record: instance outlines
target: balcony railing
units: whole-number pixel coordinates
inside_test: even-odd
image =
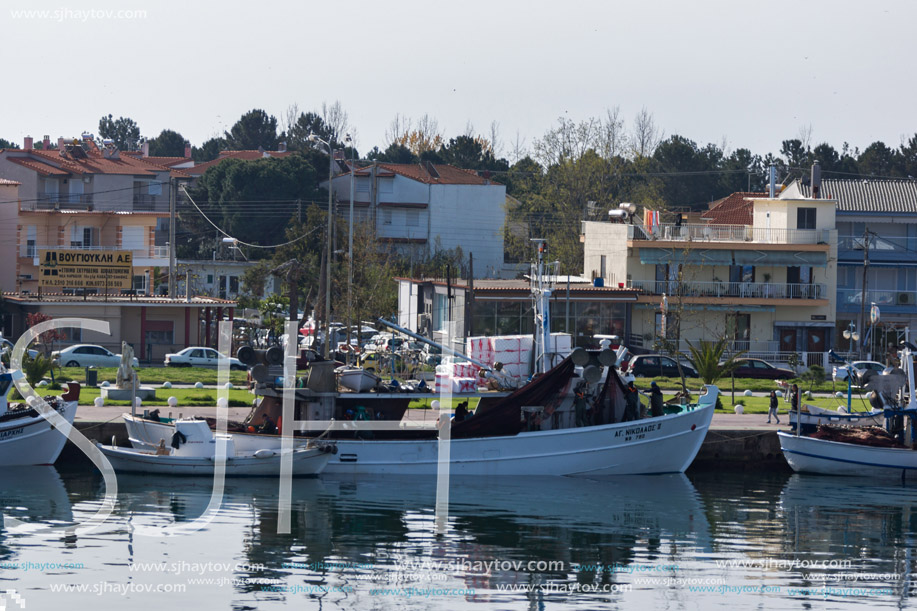
[[[25,201],[21,203],[20,209],[24,211],[49,210],[59,209],[64,210],[84,210],[92,206],[93,202],[93,193],[86,194],[43,194],[38,196],[35,200]]]
[[[866,303],[867,307],[874,303],[879,306],[913,306],[917,305],[917,292],[913,291],[883,290],[867,290],[866,295]],[[862,289],[839,288],[837,292],[837,304],[839,308],[846,306],[848,310],[851,305],[859,309],[863,301]]]
[[[827,295],[827,289],[825,284],[797,284],[775,283],[735,282],[684,282],[680,283],[675,281],[631,281],[631,287],[656,295],[664,293],[668,295],[680,295],[688,297],[756,298],[761,299],[825,299]]]
[[[904,253],[913,253],[917,248],[917,238],[900,236],[896,237],[876,236],[870,238],[869,247],[870,252],[878,254],[885,253],[893,254]],[[838,237],[838,251],[863,251],[865,245],[865,241],[862,235],[844,235]]]
[[[679,226],[674,224],[662,224],[651,231],[641,225],[628,225],[628,239],[703,242],[747,242],[777,244],[809,244],[828,243],[828,230],[767,228],[744,225],[713,225],[683,224]]]
[[[141,249],[133,249],[121,247],[109,246],[86,245],[78,246],[71,245],[67,246],[51,245],[36,245],[20,244],[19,249],[19,257],[36,258],[39,250],[75,250],[98,251],[119,251],[130,250],[135,258],[144,258],[165,259],[169,259],[169,248],[164,246],[157,246],[145,247]]]

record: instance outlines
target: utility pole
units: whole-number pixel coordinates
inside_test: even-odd
[[[169,231],[169,272],[168,295],[171,300],[175,298],[176,248],[176,195],[177,183],[175,177],[170,177],[170,195],[169,210],[170,214]]]
[[[862,278],[861,309],[858,326],[862,339],[865,326],[865,309],[867,296],[869,257],[869,241],[871,232],[867,228],[864,232],[864,256]],[[864,358],[862,340],[858,342],[858,352],[860,359]]]

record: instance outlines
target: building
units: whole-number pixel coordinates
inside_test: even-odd
[[[841,350],[859,352],[859,345],[842,336],[845,330],[858,330],[863,344],[863,356],[871,355],[873,359],[883,361],[904,337],[906,329],[917,330],[917,180],[881,180],[871,179],[826,179],[822,181],[822,191],[827,197],[837,201],[838,260],[837,285],[837,323],[835,344]],[[875,329],[870,329],[870,311],[873,304],[878,306],[880,317]],[[811,195],[809,184],[796,183],[789,187],[806,196]],[[865,298],[863,276],[866,269]]]
[[[504,263],[504,230],[506,195],[506,187],[474,172],[447,165],[427,163],[420,164],[379,163],[332,178],[333,194],[338,203],[338,214],[348,216],[351,182],[354,186],[354,222],[370,222],[374,226],[377,238],[406,255],[421,260],[431,256],[438,251],[460,249],[465,256],[473,255],[475,278],[499,278],[515,275],[515,266]]]
[[[448,321],[455,321],[451,332],[454,347],[463,346],[465,337],[504,335],[531,335],[534,329],[534,317],[531,287],[528,280],[460,280],[398,278],[399,290],[399,304],[398,321],[401,326],[444,344],[450,334]],[[594,335],[615,335],[626,337],[629,331],[632,304],[637,300],[637,293],[627,288],[596,286],[588,279],[562,276],[549,283],[552,293],[550,300],[552,333],[571,333],[575,347],[595,345]]]
[[[156,234],[168,220],[170,179],[184,174],[139,153],[121,153],[112,146],[98,147],[89,133],[80,140],[58,139],[58,148],[52,150],[49,138],[45,137],[42,149],[35,149],[31,138],[26,138],[22,149],[7,149],[0,151],[0,177],[19,183],[17,197],[0,199],[0,220],[10,233],[0,246],[0,251],[11,264],[0,269],[0,289],[33,292],[38,290],[38,251],[45,249],[60,249],[84,251],[131,251],[133,255],[133,280],[131,290],[141,293],[147,293],[157,274],[167,271],[169,264],[167,248],[157,244]],[[163,158],[164,164],[176,161]]]
[[[176,261],[177,274],[176,283],[176,295],[207,296],[222,299],[236,300],[242,292],[242,278],[246,270],[256,265],[256,263],[240,260],[224,260],[216,259],[210,260],[188,260],[182,259]],[[260,298],[275,293],[275,279],[274,275],[268,275],[265,281],[264,293],[256,296]]]
[[[704,213],[710,223],[642,223],[633,217],[622,222],[583,222],[584,276],[601,277],[606,284],[623,286],[639,291],[633,313],[628,345],[635,349],[652,350],[656,339],[663,334],[685,352],[690,341],[729,338],[731,351],[745,350],[754,355],[785,363],[791,353],[801,354],[806,364],[828,365],[827,353],[834,341],[837,270],[837,232],[835,228],[835,199],[811,199],[789,188],[774,198],[755,193]]]
[[[192,297],[186,300],[141,296],[113,296],[97,295],[78,297],[62,295],[45,295],[4,293],[7,310],[2,319],[3,336],[14,341],[27,329],[26,316],[30,313],[40,312],[53,318],[80,318],[98,320],[109,324],[110,334],[105,334],[68,326],[59,342],[61,346],[77,343],[87,343],[101,345],[117,353],[121,351],[121,342],[125,341],[132,346],[139,360],[156,364],[162,362],[166,353],[174,352],[186,347],[199,345],[216,347],[218,343],[218,323],[222,320],[233,321],[235,302],[205,297]]]

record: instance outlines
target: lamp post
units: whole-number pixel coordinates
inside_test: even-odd
[[[348,365],[352,352],[351,337],[353,325],[353,313],[352,309],[353,305],[352,293],[353,275],[353,245],[354,223],[354,199],[355,177],[354,150],[353,139],[349,133],[345,137],[345,142],[350,145],[351,151],[349,202],[349,222],[348,245],[348,319],[347,323],[348,327],[347,337],[348,349]]]
[[[848,352],[852,352],[852,348],[853,342],[858,342],[860,338],[858,331],[857,333],[855,324],[852,320],[848,325],[848,328],[843,333],[844,338],[848,340]],[[847,373],[848,390],[847,395],[847,412],[850,413],[852,408],[852,384],[853,370],[852,366],[848,364],[846,367]]]
[[[328,213],[327,241],[326,250],[326,289],[324,315],[325,319],[324,326],[324,345],[323,356],[327,361],[330,357],[330,317],[331,285],[331,267],[332,247],[331,242],[333,206],[333,193],[332,188],[333,170],[334,162],[332,145],[315,134],[311,133],[308,138],[310,142],[323,144],[327,147],[329,156]]]

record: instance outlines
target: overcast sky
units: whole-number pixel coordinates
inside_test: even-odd
[[[468,121],[482,134],[498,121],[505,155],[518,135],[529,146],[562,116],[579,121],[617,106],[628,123],[645,106],[665,132],[760,153],[778,152],[781,142],[811,125],[812,145],[826,141],[839,148],[844,141],[862,149],[878,139],[893,147],[917,131],[915,68],[917,1],[639,1],[566,2],[477,0],[459,2],[371,1],[147,2],[137,1],[5,2],[0,17],[4,94],[0,100],[0,136],[21,144],[23,136],[71,137],[87,130],[96,134],[102,114],[134,118],[144,136],[155,137],[164,127],[178,131],[196,145],[230,127],[247,109],[262,108],[278,117],[294,102],[304,111],[339,99],[356,129],[360,151],[384,145],[386,129],[396,113],[416,119],[426,113],[437,119],[446,139],[464,132]],[[38,8],[52,11],[47,17],[14,13]],[[104,11],[139,11],[119,18]]]

